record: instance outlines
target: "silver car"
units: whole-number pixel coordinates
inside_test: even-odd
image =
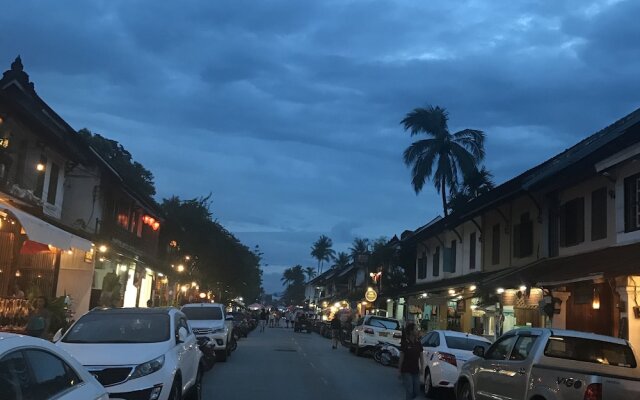
[[[601,335],[565,330],[525,328],[511,331],[503,335],[485,352],[481,346],[474,349],[475,358],[470,359],[463,367],[455,388],[457,400],[585,400],[640,399],[640,370],[632,348],[626,340]]]

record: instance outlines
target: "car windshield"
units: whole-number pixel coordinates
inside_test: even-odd
[[[170,337],[170,321],[168,314],[138,314],[90,313],[83,316],[70,330],[61,341],[67,343],[155,343],[167,341]]]
[[[217,307],[184,307],[181,311],[186,315],[189,320],[222,320],[222,312],[221,308]]]
[[[374,317],[369,319],[366,325],[376,327],[392,330],[398,330],[400,329],[399,324],[399,322],[395,320],[379,318]]]
[[[445,335],[445,340],[448,348],[453,349],[457,349],[461,350],[472,351],[477,346],[481,346],[486,349],[491,345],[484,341],[479,340],[471,338]]]
[[[563,336],[551,336],[545,348],[544,356],[600,364],[631,368],[636,368],[637,364],[633,353],[630,347],[626,345],[614,343],[593,339],[580,338]]]

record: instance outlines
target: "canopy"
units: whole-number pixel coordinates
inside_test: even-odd
[[[31,241],[53,246],[64,250],[68,250],[74,248],[85,251],[90,251],[92,247],[92,242],[50,224],[3,201],[0,201],[0,209],[8,212],[17,218],[24,229],[28,237]]]

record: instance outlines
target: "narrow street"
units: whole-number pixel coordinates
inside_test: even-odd
[[[385,368],[367,357],[356,357],[346,348],[341,346],[336,350],[331,349],[330,341],[314,333],[294,333],[292,329],[278,328],[268,328],[262,335],[257,329],[239,342],[238,349],[226,363],[218,363],[204,378],[203,399],[259,398],[324,400],[371,399],[404,399],[404,393],[396,369],[389,367]]]

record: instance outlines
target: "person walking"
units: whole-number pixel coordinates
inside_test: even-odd
[[[265,330],[266,325],[267,323],[268,315],[267,311],[263,308],[261,311],[260,316],[260,331],[262,334]]]
[[[331,321],[331,325],[330,323],[332,334],[332,349],[337,349],[340,334],[341,326],[341,322],[340,317],[336,314],[332,320]]]
[[[26,331],[27,335],[41,338],[45,337],[48,333],[51,317],[51,312],[47,309],[48,305],[48,300],[43,296],[38,296],[35,301],[35,307],[28,320]]]
[[[399,373],[403,383],[407,400],[411,400],[417,398],[420,392],[419,369],[419,361],[423,348],[418,336],[415,323],[410,322],[406,325],[401,345],[401,353],[399,361]]]

